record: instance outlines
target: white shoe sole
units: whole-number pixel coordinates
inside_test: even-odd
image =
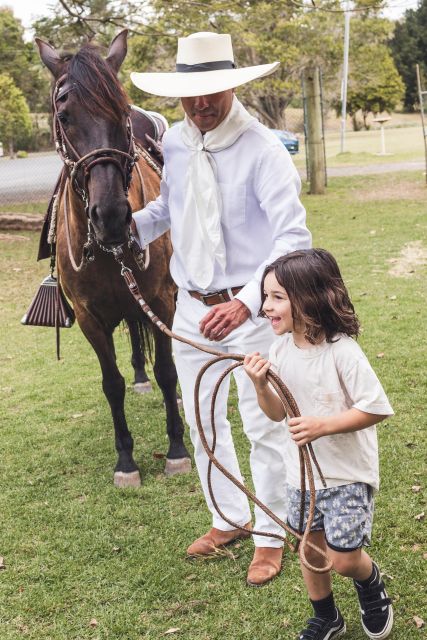
[[[372,640],[384,640],[389,637],[392,630],[394,620],[393,609],[394,608],[390,607],[390,614],[385,628],[379,633],[375,634],[367,630],[362,621],[362,626],[367,636]]]

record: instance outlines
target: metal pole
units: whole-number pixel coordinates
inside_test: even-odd
[[[350,13],[349,8],[350,4],[349,0],[347,0],[344,16],[345,16],[344,33],[344,49],[343,72],[341,92],[342,115],[341,122],[341,153],[344,153],[345,147],[346,115],[347,116],[346,110],[347,94],[348,69],[349,47],[350,25]]]
[[[385,146],[385,141],[384,124],[382,123],[380,124],[381,134],[381,151],[380,155],[386,155]]]
[[[424,115],[424,95],[427,95],[427,91],[422,91],[420,72],[418,63],[416,65],[416,70],[418,90],[420,106],[420,110],[422,125],[424,141],[425,154],[426,172],[425,170],[426,184],[427,182],[427,136]]]

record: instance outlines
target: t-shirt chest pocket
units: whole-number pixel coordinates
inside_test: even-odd
[[[245,223],[246,219],[246,185],[242,184],[226,183],[220,182],[218,186],[220,190],[222,201],[222,210],[221,221],[229,230]]]
[[[333,390],[329,391],[317,391],[314,395],[316,410],[319,415],[331,415],[339,413],[345,409],[345,398],[343,392],[340,390]]]

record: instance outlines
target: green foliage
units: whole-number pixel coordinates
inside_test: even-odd
[[[405,87],[404,106],[409,111],[413,111],[419,103],[416,74],[416,63],[420,65],[421,74],[424,76],[424,90],[426,90],[427,76],[427,0],[420,0],[418,8],[407,10],[404,15],[404,19],[397,23],[393,40],[392,39],[391,46],[396,66],[404,81]]]
[[[237,66],[248,66],[280,61],[280,67],[273,75],[238,88],[238,94],[247,106],[253,109],[265,124],[278,128],[284,128],[284,111],[296,95],[300,96],[301,70],[308,65],[320,65],[326,77],[335,77],[341,58],[342,47],[341,39],[337,38],[340,14],[320,11],[307,11],[295,6],[290,0],[278,0],[274,3],[261,0],[231,3],[223,0],[210,0],[200,3],[183,0],[153,0],[153,16],[148,26],[156,33],[155,38],[131,38],[130,43],[130,52],[126,70],[163,70],[174,71],[177,37],[200,31],[231,33]],[[128,83],[128,92],[137,99],[137,94]],[[338,8],[340,3],[332,1],[327,4],[332,8]],[[154,99],[144,96],[144,104],[151,104]],[[154,104],[170,105],[156,98]]]
[[[365,128],[366,120],[369,113],[377,114],[385,111],[391,112],[403,97],[404,85],[395,66],[387,43],[390,37],[392,23],[387,20],[374,17],[372,18],[356,18],[351,21],[351,28],[349,59],[349,71],[347,95],[347,113],[353,117],[353,125],[355,130],[359,129],[361,125],[357,118],[358,112],[362,113]],[[341,101],[335,100],[334,105],[338,114],[341,108]]]
[[[49,87],[48,74],[40,67],[38,56],[32,44],[24,41],[24,30],[20,20],[15,18],[11,9],[4,7],[0,9],[0,59],[2,63],[1,73],[6,73],[11,77],[16,85],[24,94],[31,111],[46,111],[48,107],[48,95]]]
[[[18,150],[20,151],[17,151],[16,156],[18,159],[27,158],[28,156],[28,155],[27,151],[22,150]]]
[[[31,120],[28,105],[22,92],[15,84],[12,78],[6,74],[0,74],[0,93],[1,97],[0,106],[0,139],[3,143],[9,145],[10,154],[13,155],[15,146],[15,141],[22,135],[30,133],[31,129]]]
[[[22,76],[28,65],[29,48],[25,46],[23,37],[24,30],[20,21],[14,17],[12,9],[3,6],[0,10],[0,31],[1,35],[0,42],[0,58],[2,62],[2,73],[7,73],[14,81],[18,87],[22,80]]]

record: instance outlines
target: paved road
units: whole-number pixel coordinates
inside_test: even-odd
[[[26,158],[11,160],[8,158],[0,158],[0,206],[4,206],[8,204],[34,201],[38,201],[49,198],[53,190],[62,166],[62,162],[56,152],[45,154],[31,154]]]
[[[0,158],[0,207],[8,204],[34,201],[47,200],[51,195],[63,163],[55,152],[42,154],[31,154],[28,158],[12,160],[8,158]],[[328,168],[328,177],[363,175],[414,170],[422,171],[426,168],[424,162],[415,162],[395,163],[389,162],[362,166],[347,166]],[[301,169],[302,178],[305,178],[305,170]]]

